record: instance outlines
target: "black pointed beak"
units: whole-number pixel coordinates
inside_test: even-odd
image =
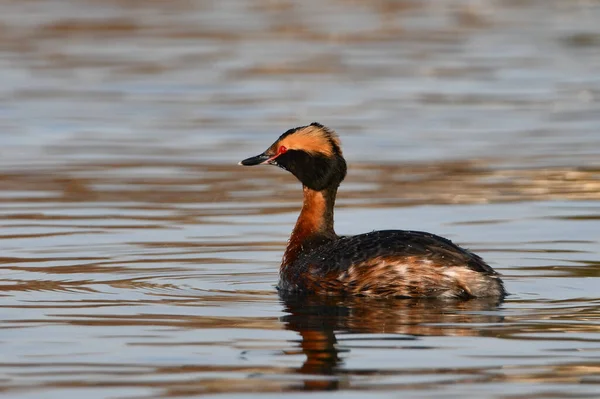
[[[272,157],[264,153],[256,156],[245,159],[240,162],[239,161],[239,165],[250,166],[264,164]]]

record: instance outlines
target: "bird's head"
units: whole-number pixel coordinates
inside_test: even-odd
[[[256,156],[244,160],[239,163],[245,166],[262,165],[266,164],[275,165],[290,172],[300,180],[303,185],[313,190],[320,191],[330,187],[337,187],[345,177],[347,168],[341,151],[339,138],[334,131],[318,123],[314,122],[309,125],[290,129],[283,134],[264,152]]]

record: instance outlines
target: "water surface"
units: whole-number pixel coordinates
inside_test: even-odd
[[[600,4],[595,1],[332,1],[320,2],[58,1],[27,0],[2,3],[0,12],[0,395],[9,398],[135,398],[192,397],[223,393],[232,398],[303,396],[314,390],[332,396],[391,398],[598,398],[600,391],[600,102]],[[240,168],[237,161],[263,151],[283,130],[317,120],[339,131],[350,168],[337,202],[336,230],[343,235],[390,228],[427,230],[450,238],[480,254],[503,275],[510,295],[502,304],[483,300],[443,304],[430,301],[323,301],[282,299],[275,292],[278,262],[300,207],[301,191],[293,177],[275,168]]]

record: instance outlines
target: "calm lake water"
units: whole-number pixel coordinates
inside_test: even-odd
[[[600,398],[600,2],[561,0],[335,1],[21,0],[2,2],[0,14],[0,396],[8,398],[144,398],[218,396],[232,398],[305,397],[310,389],[326,396],[357,398]],[[293,177],[276,168],[240,168],[236,162],[265,150],[284,130],[316,120],[339,131],[350,168],[337,200],[336,229],[342,235],[389,228],[427,230],[450,238],[480,254],[503,275],[510,295],[503,303],[476,301],[448,304],[422,300],[324,302],[281,300],[275,290],[279,260],[301,204],[301,189]]]

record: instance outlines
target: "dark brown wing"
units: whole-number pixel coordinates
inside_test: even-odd
[[[301,273],[308,270],[309,264],[311,270],[319,270],[324,275],[337,272],[344,272],[352,266],[366,263],[375,258],[417,258],[430,261],[434,264],[448,267],[461,266],[486,275],[497,275],[497,273],[478,256],[446,239],[429,233],[417,231],[389,230],[384,230],[348,237],[343,237],[335,241],[326,244],[302,256],[296,261],[294,266],[295,272]]]
[[[503,297],[506,293],[497,273],[478,256],[454,244],[450,240],[428,233],[416,231],[388,230],[341,238],[324,244],[302,255],[292,264],[281,266],[279,290],[294,292],[306,292],[330,295],[357,295],[379,297],[433,297],[442,298]]]

